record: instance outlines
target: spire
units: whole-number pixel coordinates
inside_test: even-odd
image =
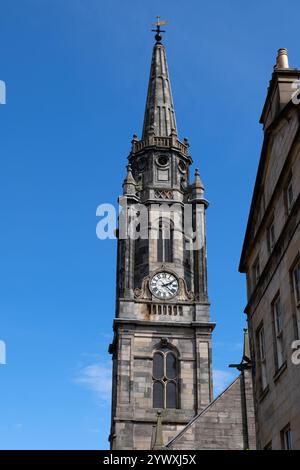
[[[133,176],[132,171],[131,164],[127,165],[127,174],[124,180],[123,185],[123,191],[124,195],[135,195],[136,191],[136,188],[137,184]]]
[[[195,177],[194,186],[196,189],[200,189],[204,190],[204,186],[200,177],[199,170],[197,167],[195,170]]]
[[[157,26],[155,38],[156,42],[153,48],[152,59],[145,112],[142,138],[145,139],[151,133],[159,137],[168,137],[173,131],[177,136],[177,130],[174,107],[170,83],[165,49],[161,42],[161,33],[165,31],[160,30],[160,25],[167,23],[159,20],[158,16]]]
[[[199,171],[197,167],[195,171],[195,176],[194,183],[190,186],[191,194],[191,201],[200,201],[204,203],[207,208],[208,206],[208,202],[204,197],[204,186],[200,177]]]

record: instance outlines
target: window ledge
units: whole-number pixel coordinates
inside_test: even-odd
[[[281,366],[275,373],[273,377],[274,383],[276,383],[281,376],[283,372],[287,369],[287,361],[285,361]]]
[[[258,398],[259,402],[262,402],[267,395],[269,391],[269,385],[267,385],[260,393],[259,397]]]

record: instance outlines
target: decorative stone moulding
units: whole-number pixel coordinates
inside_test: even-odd
[[[183,309],[182,305],[169,304],[151,303],[153,304],[149,304],[149,311],[150,315],[156,315],[167,316],[165,315],[172,316],[183,316]]]
[[[137,153],[144,149],[144,148],[154,146],[160,148],[174,148],[180,152],[187,157],[189,157],[189,147],[187,142],[183,143],[173,137],[160,137],[153,136],[140,140],[132,140],[132,153]]]
[[[154,193],[154,197],[157,199],[173,199],[173,191],[171,190],[155,190]]]
[[[151,276],[148,276],[143,279],[141,288],[134,289],[134,295],[136,299],[143,300],[152,300],[157,301],[153,295],[150,290],[149,286],[150,280],[152,276],[161,271],[165,271],[169,272],[178,278],[179,287],[177,295],[172,299],[167,300],[164,302],[160,300],[159,303],[167,304],[167,302],[171,303],[173,301],[187,301],[189,302],[194,301],[195,298],[193,292],[189,291],[187,288],[186,282],[183,278],[179,278],[176,273],[163,265],[160,269],[156,270]]]

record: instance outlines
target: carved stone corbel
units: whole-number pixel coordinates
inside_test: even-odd
[[[141,289],[138,288],[134,289],[134,296],[139,299],[143,299],[150,300],[151,298],[151,293],[149,289],[149,281],[150,277],[148,276],[143,279]]]

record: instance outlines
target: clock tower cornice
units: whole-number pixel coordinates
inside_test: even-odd
[[[172,136],[168,137],[159,137],[153,136],[150,138],[138,140],[139,139],[135,136],[131,143],[132,143],[131,151],[128,158],[130,160],[143,154],[145,154],[150,151],[157,151],[161,152],[168,151],[172,151],[178,154],[185,159],[191,164],[193,163],[192,157],[189,152],[189,144],[186,138],[182,143],[177,137]]]

